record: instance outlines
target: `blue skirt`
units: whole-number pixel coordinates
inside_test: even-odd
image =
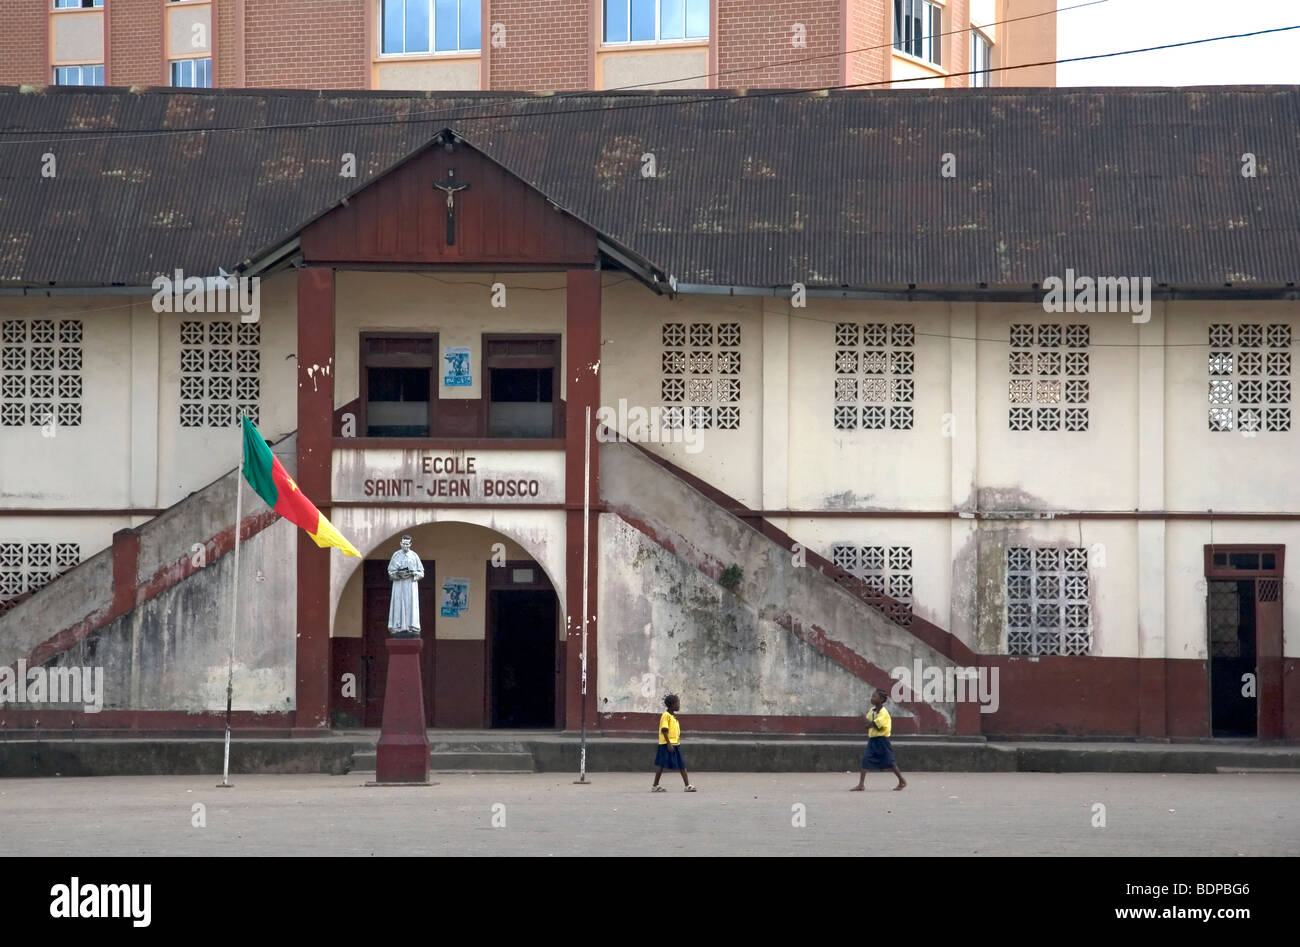
[[[894,752],[889,738],[883,737],[870,737],[861,762],[861,768],[865,770],[892,770],[896,766]]]
[[[685,770],[685,764],[679,747],[662,744],[658,747],[655,759],[655,766],[664,768],[674,771]]]

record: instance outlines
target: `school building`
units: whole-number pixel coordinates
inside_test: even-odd
[[[1300,184],[1297,88],[908,90],[747,95],[716,90],[552,96],[44,87],[0,89],[0,637],[0,667],[103,667],[105,708],[96,715],[34,700],[0,707],[4,728],[219,729],[233,647],[236,727],[296,730],[378,724],[383,699],[389,559],[405,533],[422,559],[426,714],[431,727],[648,730],[671,689],[695,731],[858,732],[870,692],[920,670],[894,711],[898,732],[1292,738],[1300,734],[1300,598],[1285,565],[1300,536],[1300,441],[1291,394],[1300,322]],[[244,487],[236,524],[240,414],[253,419],[305,493],[365,557],[319,548]],[[997,687],[983,699],[926,683],[961,670]]]
[[[845,86],[865,83],[939,87],[1055,85],[1056,0],[302,0],[289,4],[271,0],[7,0],[0,9],[0,84],[129,85],[201,88],[308,88],[465,91]]]

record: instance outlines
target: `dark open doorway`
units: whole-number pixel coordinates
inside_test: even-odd
[[[500,567],[488,566],[487,641],[487,712],[489,726],[496,728],[552,728],[558,725],[556,715],[559,665],[557,644],[559,613],[557,596],[548,579],[535,562],[512,562]]]
[[[1205,569],[1207,588],[1207,626],[1211,730],[1215,737],[1256,737],[1273,740],[1282,736],[1282,589],[1285,547],[1265,545],[1205,546]]]
[[[1257,736],[1256,665],[1256,629],[1254,580],[1208,580],[1209,645],[1212,734],[1217,737],[1253,737]]]

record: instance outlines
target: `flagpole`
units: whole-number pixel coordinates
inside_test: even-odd
[[[585,407],[585,439],[583,523],[581,650],[581,679],[582,711],[580,758],[580,778],[575,784],[586,785],[586,724],[588,683],[587,650],[588,601],[589,581],[589,540],[591,448],[591,406]]]
[[[231,727],[233,688],[233,654],[237,623],[240,547],[240,538],[242,522],[242,483],[243,479],[242,460],[244,452],[243,441],[243,424],[241,419],[240,463],[235,470],[236,504],[234,535],[234,575],[232,585],[233,590],[231,600],[231,628],[229,650],[225,738],[222,782],[217,788],[231,788],[228,780],[231,740]]]

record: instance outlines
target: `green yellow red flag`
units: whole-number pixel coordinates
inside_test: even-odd
[[[361,558],[361,554],[338,531],[303,493],[275,456],[257,429],[247,418],[243,416],[243,475],[252,488],[275,512],[306,531],[319,547],[337,547],[346,555]]]

